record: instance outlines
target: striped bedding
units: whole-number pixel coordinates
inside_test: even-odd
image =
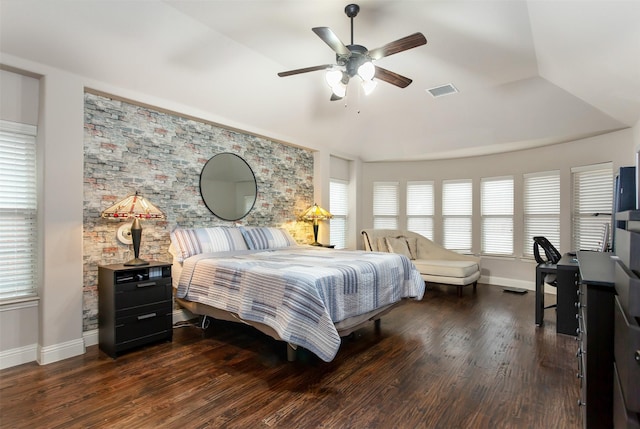
[[[406,298],[422,299],[425,284],[409,259],[400,254],[338,250],[300,246],[271,250],[224,252],[196,255],[185,259],[177,290],[177,297],[235,313],[244,320],[263,323],[271,327],[288,343],[308,349],[325,361],[333,359],[340,345],[340,338],[334,324],[350,317],[360,315]]]

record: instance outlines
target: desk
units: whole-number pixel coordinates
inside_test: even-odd
[[[578,325],[577,316],[578,312],[575,306],[576,296],[578,289],[579,271],[578,263],[576,257],[566,253],[557,264],[546,263],[540,264],[536,267],[536,283],[535,322],[537,326],[542,326],[544,317],[544,278],[549,274],[555,274],[557,286],[556,331],[559,333],[576,336]]]

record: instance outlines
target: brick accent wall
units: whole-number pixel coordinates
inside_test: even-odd
[[[286,145],[263,138],[90,93],[85,93],[83,248],[84,253],[83,328],[84,332],[98,327],[97,276],[98,264],[121,263],[133,258],[133,247],[118,242],[116,235],[120,223],[100,218],[101,212],[119,200],[138,191],[166,214],[166,220],[157,222],[142,222],[143,230],[140,251],[141,259],[172,261],[168,250],[170,241],[169,232],[176,227],[197,227],[234,224],[216,218],[203,203],[199,190],[199,175],[206,162],[214,155],[224,152],[234,153],[244,158],[253,170],[257,181],[258,193],[256,203],[252,211],[237,223],[260,226],[281,226],[287,228],[298,242],[312,242],[312,226],[307,222],[296,222],[296,216],[313,203],[313,155],[311,151]]]

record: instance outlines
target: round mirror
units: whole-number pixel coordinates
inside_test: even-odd
[[[200,175],[200,192],[205,204],[212,213],[217,217],[224,220],[233,221],[238,220],[246,216],[254,206],[257,195],[257,185],[254,173],[245,160],[237,155],[230,153],[221,153],[210,158],[204,166]]]

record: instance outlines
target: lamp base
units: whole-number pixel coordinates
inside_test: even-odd
[[[136,257],[127,262],[126,262],[122,265],[127,266],[140,266],[149,265],[149,262]]]
[[[311,246],[322,246],[322,244],[316,241],[317,242],[310,243]]]

